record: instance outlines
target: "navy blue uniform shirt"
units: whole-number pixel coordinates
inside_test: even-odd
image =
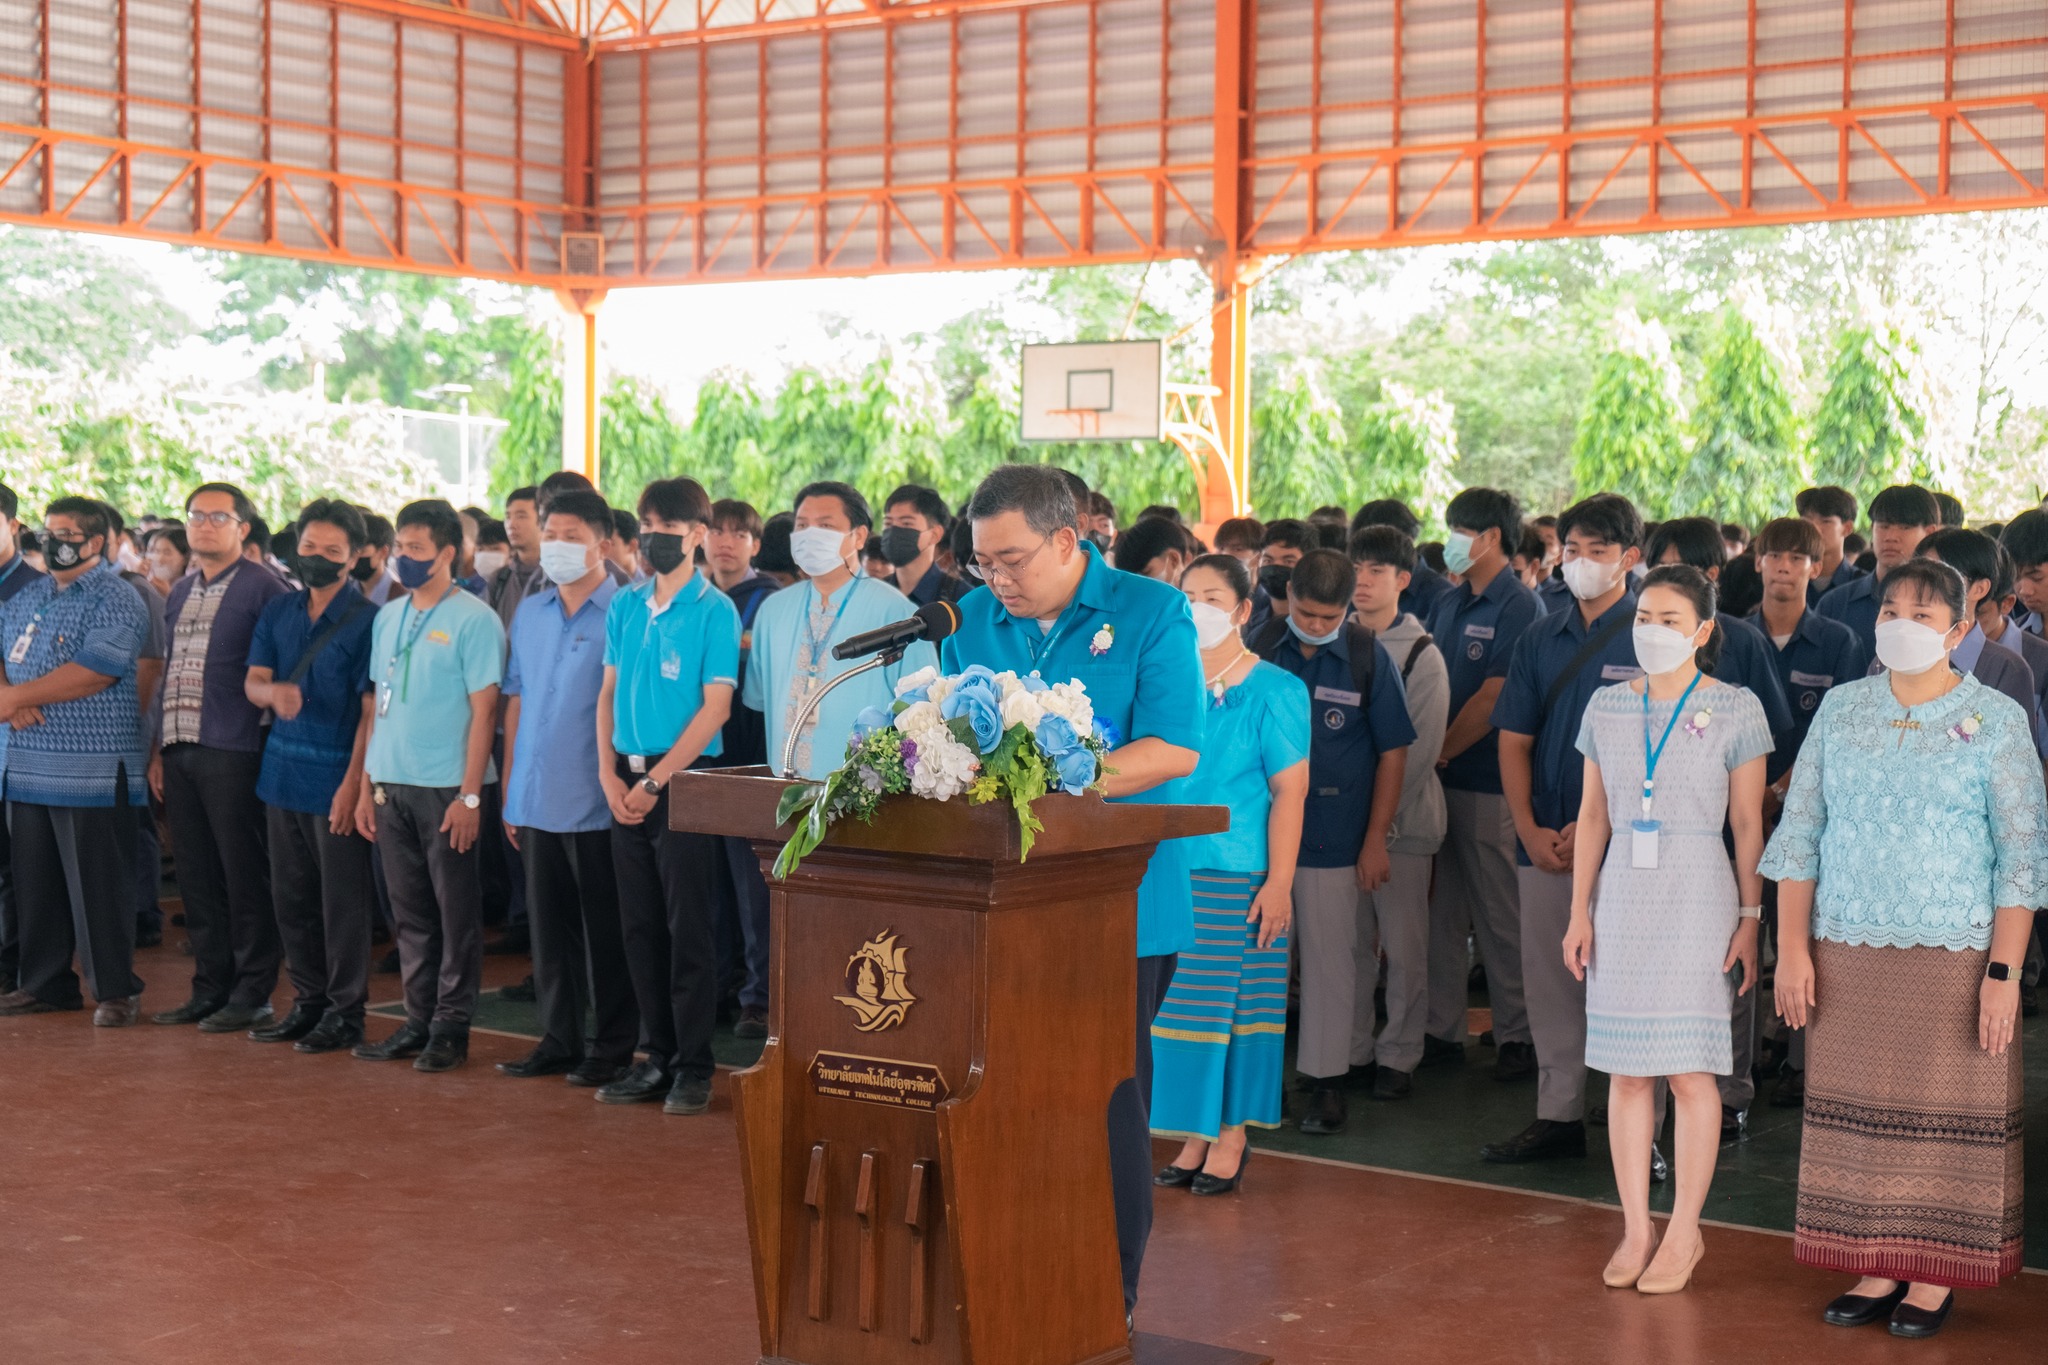
[[[1411,584],[1399,595],[1398,610],[1414,615],[1420,621],[1428,621],[1438,601],[1452,590],[1451,582],[1418,556],[1411,572]]]
[[[1426,627],[1446,661],[1449,679],[1449,716],[1453,721],[1488,680],[1507,677],[1514,646],[1526,630],[1543,614],[1534,594],[1506,566],[1494,575],[1484,592],[1475,595],[1469,583],[1461,584],[1440,597]],[[1444,788],[1495,794],[1501,793],[1497,735],[1489,732],[1449,762],[1440,772]]]
[[[1839,621],[1830,619],[1804,610],[1790,639],[1781,648],[1766,634],[1777,674],[1792,712],[1792,726],[1788,736],[1781,738],[1767,762],[1767,780],[1774,783],[1793,766],[1824,695],[1832,686],[1866,676],[1869,659],[1853,630]],[[1759,609],[1748,618],[1760,634],[1769,631]]]
[[[1866,654],[1875,657],[1875,629],[1881,601],[1881,585],[1876,574],[1866,574],[1825,593],[1814,609],[1824,617],[1842,622],[1855,631]]]
[[[1375,665],[1371,696],[1360,698],[1350,656],[1351,633],[1347,628],[1332,642],[1304,655],[1300,639],[1289,629],[1270,661],[1301,679],[1311,695],[1310,788],[1305,809],[1299,867],[1344,867],[1356,863],[1362,849],[1374,793],[1377,764],[1382,753],[1413,744],[1415,737],[1398,668],[1383,645],[1374,639]]]
[[[1748,688],[1762,704],[1773,742],[1783,750],[1793,731],[1794,719],[1785,687],[1773,662],[1770,642],[1757,627],[1739,618],[1721,612],[1716,616],[1723,638],[1719,661],[1713,673],[1718,681]]]

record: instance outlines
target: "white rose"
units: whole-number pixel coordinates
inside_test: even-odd
[[[899,697],[906,693],[935,682],[940,676],[938,669],[933,666],[928,666],[901,678],[895,686],[895,695]]]
[[[954,689],[956,680],[950,677],[939,677],[930,684],[928,696],[933,703],[942,703]]]
[[[1023,690],[1023,683],[1015,672],[1006,671],[997,674],[994,680],[999,690],[1000,696],[1005,700]]]
[[[1018,690],[1005,696],[1001,708],[1001,718],[1005,730],[1020,724],[1030,731],[1035,731],[1045,714],[1038,695],[1023,690],[1020,685]]]
[[[936,727],[943,727],[944,722],[937,705],[929,700],[911,704],[896,716],[894,724],[901,733],[916,738]]]

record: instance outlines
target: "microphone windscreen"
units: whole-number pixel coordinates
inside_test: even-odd
[[[944,639],[957,631],[961,623],[961,615],[953,602],[938,600],[919,608],[915,614],[925,625],[924,639],[934,642]]]

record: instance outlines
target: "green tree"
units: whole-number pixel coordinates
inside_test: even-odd
[[[1893,326],[1867,321],[1842,332],[1814,420],[1813,439],[1813,478],[1820,483],[1841,485],[1856,493],[1863,506],[1883,487],[1929,475],[1922,451],[1928,425],[1916,402],[1909,350]]]
[[[23,365],[42,370],[72,370],[101,377],[129,375],[159,347],[174,345],[193,333],[192,321],[165,299],[152,279],[129,261],[100,248],[79,234],[0,227],[0,338],[0,346]]]
[[[1610,347],[1599,361],[1572,448],[1572,476],[1580,496],[1609,490],[1629,497],[1650,517],[1661,518],[1670,514],[1672,489],[1685,459],[1679,398],[1680,380],[1666,331],[1654,320],[1646,322],[1626,307],[1615,316]]]
[[[559,351],[546,333],[537,331],[525,338],[511,359],[509,388],[502,414],[508,424],[497,445],[490,486],[491,499],[499,506],[512,489],[535,484],[563,467],[563,411]],[[686,436],[658,391],[637,377],[615,374],[600,401],[599,488],[616,506],[632,507],[647,482],[683,471]]]
[[[509,423],[499,438],[491,471],[490,492],[493,504],[502,507],[506,495],[514,489],[535,484],[562,465],[563,402],[559,354],[550,336],[535,330],[512,355],[506,399],[497,411]]]
[[[1794,403],[1783,363],[1748,311],[1739,304],[1724,310],[1717,335],[1706,358],[1693,415],[1694,445],[1671,502],[1671,510],[1681,514],[1705,515],[1756,526],[1785,511],[1789,494],[1807,482]]]
[[[1251,503],[1263,517],[1304,516],[1311,508],[1348,496],[1356,471],[1347,463],[1345,423],[1340,409],[1323,391],[1305,365],[1294,365],[1274,380],[1257,388],[1252,409]]]
[[[1389,380],[1379,401],[1368,407],[1356,430],[1357,457],[1352,461],[1348,505],[1355,506],[1377,498],[1399,498],[1415,510],[1426,526],[1441,529],[1441,512],[1460,487],[1452,473],[1460,457],[1453,409],[1441,393],[1419,394]]]

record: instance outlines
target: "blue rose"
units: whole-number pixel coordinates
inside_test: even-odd
[[[1048,758],[1056,760],[1080,744],[1080,737],[1069,720],[1058,715],[1047,715],[1041,720],[1034,737],[1040,749]]]
[[[993,669],[981,664],[971,664],[955,677],[956,687],[964,686],[976,681],[983,681],[993,687],[997,676]]]
[[[979,752],[990,753],[1000,743],[1004,729],[1001,717],[1000,700],[990,683],[978,681],[973,684],[960,687],[946,697],[940,708],[942,717],[949,720],[965,717],[970,724]]]
[[[878,707],[870,706],[863,709],[855,718],[853,732],[856,742],[863,741],[873,732],[890,727],[894,723],[890,712]]]
[[[1050,690],[1050,684],[1046,683],[1037,673],[1035,672],[1020,677],[1020,682],[1026,692],[1034,694]]]
[[[911,705],[929,700],[929,685],[911,689],[899,695],[895,703],[895,710],[900,711],[906,709]]]
[[[1105,750],[1113,750],[1120,746],[1122,739],[1121,734],[1113,724],[1105,721],[1098,716],[1093,720],[1092,731],[1093,736],[1102,743]]]
[[[1096,779],[1098,764],[1095,755],[1087,748],[1078,744],[1058,756],[1056,764],[1061,790],[1069,794],[1081,794]]]

